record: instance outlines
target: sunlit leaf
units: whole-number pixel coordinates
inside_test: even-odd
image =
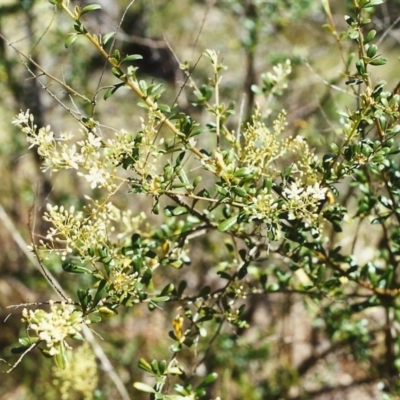
[[[98,4],[93,4],[85,7],[80,11],[80,15],[83,15],[90,12],[95,10],[102,9],[102,6]]]
[[[140,391],[148,393],[156,393],[156,391],[150,386],[141,382],[135,382],[133,385],[134,388]]]

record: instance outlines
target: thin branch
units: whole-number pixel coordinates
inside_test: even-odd
[[[122,16],[117,26],[115,35],[114,36],[111,43],[110,49],[110,53],[111,53],[115,45],[117,37],[117,33],[118,34],[122,24],[129,9],[133,4],[136,0],[131,0],[127,7],[126,7]],[[92,102],[92,117],[94,114],[94,108],[96,104],[96,99],[95,99],[99,91],[101,83],[102,80],[108,63],[108,60],[104,63],[103,68],[97,85],[97,89],[96,89],[94,98]]]
[[[378,48],[380,46],[386,37],[392,30],[400,21],[400,16],[398,17],[397,17],[395,21],[389,26],[381,36],[377,42],[376,44]]]
[[[24,351],[19,358],[13,365],[10,369],[6,371],[7,374],[14,370],[20,363],[26,354],[30,352],[34,347],[39,346],[37,345],[41,342],[37,342],[30,345],[28,349]]]
[[[12,44],[5,36],[0,33],[0,38],[2,38],[18,55],[27,60],[31,63],[39,70],[45,75],[53,81],[56,82],[64,88],[69,92],[74,95],[81,98],[83,100],[88,103],[92,103],[90,99],[78,92],[70,86],[51,74],[45,70],[30,56],[21,51]],[[32,75],[37,78],[36,74]]]

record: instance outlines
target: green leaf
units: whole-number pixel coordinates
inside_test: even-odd
[[[64,44],[65,48],[67,48],[68,49],[75,41],[78,35],[79,34],[72,33],[74,34],[70,34],[70,35],[67,40],[66,40]]]
[[[203,297],[201,298],[205,298],[208,297],[211,292],[211,287],[207,285],[208,286],[204,286],[200,291],[198,295],[198,298]]]
[[[145,109],[149,109],[149,106],[144,102],[141,101],[137,103],[138,106]]]
[[[117,314],[117,312],[109,307],[107,306],[103,306],[99,308],[98,311],[101,316],[101,317],[108,318],[109,318]]]
[[[210,198],[210,194],[207,189],[203,188],[202,190],[197,193],[197,196],[206,198]]]
[[[240,249],[239,251],[239,255],[242,261],[246,261],[247,255],[247,251],[244,249]]]
[[[170,294],[175,288],[173,284],[171,283],[170,283],[166,285],[162,291],[161,290],[160,296],[164,296]]]
[[[76,24],[74,24],[74,29],[80,34],[86,34],[87,32],[86,30],[78,20]]]
[[[222,271],[218,271],[217,274],[220,277],[224,279],[230,280],[232,279],[231,275],[230,275],[226,272]]]
[[[159,362],[159,366],[160,374],[163,375],[164,375],[165,372],[167,367],[167,363],[166,360],[162,360]]]
[[[138,54],[132,54],[134,55],[130,55],[124,58],[121,62],[121,64],[125,62],[134,61],[139,60],[144,58],[140,55]]]
[[[151,302],[158,303],[165,302],[169,300],[171,298],[168,296],[161,296],[157,297],[151,298]]]
[[[171,367],[166,370],[166,374],[178,375],[182,375],[182,370],[178,367]]]
[[[382,195],[378,197],[379,202],[385,207],[391,210],[393,209],[393,204],[392,200]]]
[[[121,79],[121,76],[122,78],[124,74],[123,72],[119,67],[115,66],[111,69],[112,74],[119,79]],[[115,64],[114,63],[113,61],[113,65],[116,65],[119,63]]]
[[[387,62],[388,61],[387,58],[383,57],[379,57],[379,58],[374,59],[370,62],[369,63],[370,65],[377,66],[385,65]]]
[[[110,32],[106,34],[102,37],[102,42],[103,46],[107,44],[107,42],[117,33],[115,32]]]
[[[80,11],[80,15],[83,15],[90,12],[98,9],[102,9],[101,5],[97,4],[93,4],[85,7]]]
[[[182,206],[178,206],[178,207],[173,208],[172,213],[173,216],[177,216],[185,214],[187,214],[187,208]]]
[[[161,112],[166,113],[170,113],[171,111],[171,110],[170,106],[169,106],[165,104],[158,104],[158,108]]]
[[[96,306],[102,298],[106,291],[107,287],[107,282],[106,280],[102,280],[99,284],[93,302],[93,306]]]
[[[393,214],[391,213],[387,213],[389,214],[385,214],[379,217],[375,218],[371,221],[371,224],[382,224]]]
[[[124,85],[124,83],[120,83],[113,86],[113,87],[107,90],[103,97],[104,100],[106,100],[114,94],[120,87]]]
[[[246,197],[247,195],[247,191],[241,187],[233,187],[232,190],[234,193],[235,194],[240,197]]]
[[[62,269],[67,272],[83,274],[92,274],[92,271],[87,268],[84,267],[79,265],[76,265],[70,262],[64,262],[62,265]]]
[[[153,360],[151,363],[152,370],[156,375],[160,375],[159,366],[158,367],[158,362],[157,360]]]
[[[374,45],[370,45],[367,51],[367,56],[371,58],[375,56],[377,52],[378,49],[376,45],[372,44]]]
[[[19,343],[23,346],[27,346],[28,347],[33,344],[38,342],[39,338],[34,336],[30,337],[23,337],[18,339]]]
[[[177,294],[179,297],[182,296],[183,293],[187,286],[187,282],[186,280],[182,280],[179,284],[178,286],[177,293]]]
[[[141,382],[135,382],[134,384],[133,382],[133,387],[138,390],[143,392],[150,393],[156,393],[155,389],[148,385]]]
[[[80,303],[84,312],[86,312],[85,311],[90,300],[90,298],[89,294],[87,290],[79,289],[77,291],[77,295]]]
[[[207,386],[211,384],[216,381],[217,377],[218,379],[218,374],[214,372],[206,376],[202,383],[199,386],[199,388],[202,388]]]
[[[102,261],[104,266],[107,277],[110,277],[110,272],[113,265],[114,267],[115,261],[112,259],[111,259],[107,261]]]
[[[64,370],[66,367],[68,362],[67,355],[64,343],[65,342],[61,341],[58,347],[59,352],[54,356],[54,360],[56,364],[60,369]]]
[[[238,274],[237,276],[239,280],[241,280],[246,276],[248,272],[247,268],[247,264],[245,264],[239,269]]]
[[[138,82],[140,90],[142,91],[145,96],[147,96],[148,85],[147,85],[146,81],[142,80],[138,80],[140,81]]]
[[[153,371],[150,364],[143,358],[140,358],[138,364],[139,368],[145,371],[152,373]]]
[[[370,42],[375,38],[377,31],[375,30],[371,30],[371,32],[370,30],[366,36],[365,35],[364,43],[366,44]]]
[[[359,74],[363,75],[365,72],[365,62],[361,59],[357,61],[356,64],[357,72],[358,70]]]
[[[249,167],[243,167],[238,169],[232,174],[236,177],[244,177],[248,175],[253,173],[253,169]]]
[[[149,268],[147,268],[143,274],[143,275],[140,282],[147,286],[150,282],[152,278],[152,270]]]
[[[369,8],[374,7],[378,5],[383,4],[383,0],[370,0],[370,1],[366,3],[363,7],[364,8]]]
[[[172,217],[172,216],[176,217],[179,215],[183,215],[188,213],[187,208],[182,206],[174,207],[176,206],[168,206],[164,207],[164,213],[166,217]]]
[[[174,344],[170,346],[171,351],[176,353],[180,352],[182,348],[182,344],[180,343],[174,343]],[[176,340],[176,338],[174,338],[172,339]]]
[[[202,176],[199,175],[195,177],[193,181],[193,185],[192,183],[193,188],[196,188],[201,181],[202,181]]]
[[[347,15],[344,16],[346,23],[350,26],[352,26],[355,22],[355,20],[351,17]]]
[[[221,232],[225,232],[228,230],[236,224],[239,216],[238,213],[230,218],[219,223],[217,230]]]

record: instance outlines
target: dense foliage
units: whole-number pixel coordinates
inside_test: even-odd
[[[38,122],[34,110],[22,110],[12,121],[25,135],[45,174],[66,177],[79,187],[75,194],[48,201],[30,247],[56,296],[15,306],[25,326],[13,351],[19,357],[6,372],[18,374],[19,363],[39,352],[54,361],[54,389],[65,398],[106,398],[113,390],[99,385],[95,358],[88,345],[79,346],[79,341],[89,341],[98,357],[98,345],[111,353],[120,347],[128,350],[121,363],[138,366],[128,390],[121,386],[123,373],[111,375],[121,397],[138,396],[155,399],[239,398],[260,399],[314,398],[332,385],[320,375],[318,363],[336,353],[334,364],[344,360],[353,364],[350,383],[373,383],[384,400],[399,395],[400,345],[398,341],[400,284],[397,270],[400,253],[399,95],[372,71],[389,62],[378,50],[379,38],[370,20],[382,0],[354,0],[345,19],[347,27],[339,33],[328,1],[321,1],[327,22],[325,34],[333,40],[340,54],[341,80],[319,82],[329,89],[329,101],[335,102],[336,114],[329,108],[323,113],[331,128],[327,134],[304,119],[289,120],[285,102],[296,66],[309,63],[299,56],[283,58],[258,78],[253,57],[265,29],[262,18],[270,18],[275,29],[311,10],[314,2],[224,1],[219,12],[231,12],[246,28],[242,46],[247,57],[246,106],[234,102],[224,87],[224,76],[234,67],[225,65],[223,50],[206,49],[199,60],[182,62],[176,55],[178,95],[171,95],[171,88],[143,75],[144,56],[118,48],[119,29],[133,2],[128,5],[116,31],[103,32],[91,17],[101,12],[101,4],[75,5],[66,0],[49,0],[68,34],[61,32],[55,44],[80,57],[102,57],[98,71],[80,70],[81,77],[67,74],[61,79],[50,74],[45,67],[12,44],[42,88],[51,95],[63,112],[76,121],[72,132]],[[300,304],[301,317],[291,319],[292,331],[308,326],[309,349],[296,364],[289,349],[290,339],[279,335],[294,302]],[[121,327],[126,322],[143,325],[149,337],[129,351],[129,334],[118,342],[94,340],[92,331]],[[118,111],[128,101],[133,128],[118,123]],[[68,94],[60,95],[51,87],[55,84]],[[71,57],[71,67],[83,68]],[[197,74],[199,61],[205,65]],[[91,51],[81,48],[90,43]]]

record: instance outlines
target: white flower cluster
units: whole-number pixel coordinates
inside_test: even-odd
[[[274,222],[278,220],[279,216],[278,211],[278,203],[276,197],[270,193],[266,192],[258,194],[258,196],[253,198],[253,204],[247,208],[247,212],[252,215],[256,218],[263,220],[265,223],[269,224]]]
[[[121,299],[125,298],[129,296],[134,296],[137,292],[137,285],[139,281],[137,273],[129,274],[119,269],[115,269],[117,270],[113,273],[112,279],[111,294],[115,294],[117,296]]]
[[[288,148],[288,155],[290,159],[294,159],[294,162],[291,163],[291,176],[293,177],[296,175],[302,182],[306,182],[308,184],[316,182],[318,179],[318,175],[316,171],[315,166],[318,162],[318,156],[314,154],[314,153],[308,144],[306,139],[299,135],[294,138],[290,138],[290,144]]]
[[[262,219],[265,223],[270,224],[277,222],[283,213],[288,213],[288,219],[292,220],[296,219],[304,221],[309,226],[314,225],[318,218],[318,209],[321,201],[326,198],[327,188],[322,188],[318,182],[313,185],[302,185],[296,182],[292,182],[289,186],[284,188],[282,192],[282,197],[283,201],[281,201],[279,196],[268,192],[260,194],[253,199],[253,203],[248,207],[247,212],[257,218]]]
[[[29,148],[36,147],[39,155],[43,158],[43,171],[49,170],[54,172],[66,169],[74,169],[78,171],[78,175],[84,177],[90,184],[92,189],[97,188],[106,188],[109,192],[113,192],[117,188],[118,182],[122,179],[117,176],[117,165],[121,162],[122,154],[130,154],[134,146],[131,135],[124,131],[114,135],[113,139],[105,141],[98,135],[95,128],[91,130],[85,129],[80,131],[84,139],[75,143],[70,143],[74,135],[67,133],[61,133],[57,139],[49,126],[39,128],[34,123],[33,115],[29,111],[19,113],[13,120],[12,123],[21,129],[27,136],[27,140],[30,145]]]
[[[107,144],[106,151],[107,157],[116,165],[122,162],[123,158],[128,154],[131,154],[135,146],[134,140],[130,134],[124,130],[121,130],[121,132],[115,132],[113,138],[107,140]]]
[[[75,311],[73,306],[64,302],[57,304],[50,302],[50,312],[47,312],[41,309],[37,310],[29,310],[25,308],[22,313],[23,317],[22,321],[28,323],[28,330],[34,331],[40,341],[44,341],[45,342],[51,356],[53,356],[60,353],[59,347],[62,346],[69,347],[65,339],[75,336],[79,336],[82,328],[82,323],[90,323],[84,319],[81,311]]]
[[[160,147],[164,141],[162,137],[157,143],[156,141],[160,128],[160,121],[156,114],[150,109],[147,115],[147,122],[141,117],[140,150],[135,166],[136,170],[140,171],[141,176],[145,177],[153,175],[157,172],[157,159],[161,157]]]
[[[72,206],[68,209],[63,207],[48,205],[43,217],[44,220],[52,224],[47,233],[46,238],[52,244],[46,246],[44,242],[40,243],[48,248],[55,249],[55,241],[63,245],[63,249],[60,250],[62,256],[65,258],[67,254],[76,251],[79,253],[86,250],[93,245],[99,246],[107,241],[108,233],[113,230],[110,226],[112,221],[110,217],[110,204],[107,208],[107,204],[102,207],[96,203],[92,205],[85,208],[86,212],[78,211]]]
[[[239,155],[239,159],[242,165],[257,167],[264,173],[272,177],[278,174],[279,170],[274,166],[274,162],[285,154],[289,146],[289,139],[280,139],[278,138],[286,125],[285,112],[282,112],[274,122],[272,133],[262,121],[260,110],[256,107],[252,122],[247,125],[243,132],[243,137],[244,141]]]
[[[313,185],[303,186],[298,186],[297,182],[292,182],[291,185],[283,190],[283,195],[286,199],[286,201],[283,205],[283,209],[289,212],[288,220],[302,219],[311,225],[318,217],[317,213],[320,202],[326,198],[327,188],[322,188],[318,182]]]
[[[97,248],[100,246],[108,246],[113,232],[118,230],[118,234],[115,235],[117,239],[122,239],[130,235],[144,224],[145,217],[144,213],[134,216],[131,210],[122,211],[111,202],[103,203],[96,201],[92,201],[92,203],[85,206],[82,211],[78,211],[72,206],[68,209],[62,206],[47,204],[46,210],[43,217],[44,220],[50,222],[52,226],[48,229],[46,237],[47,242],[40,241],[41,245],[48,250],[60,254],[64,260],[69,254],[74,252],[79,255],[87,257],[87,250],[92,247]]]

